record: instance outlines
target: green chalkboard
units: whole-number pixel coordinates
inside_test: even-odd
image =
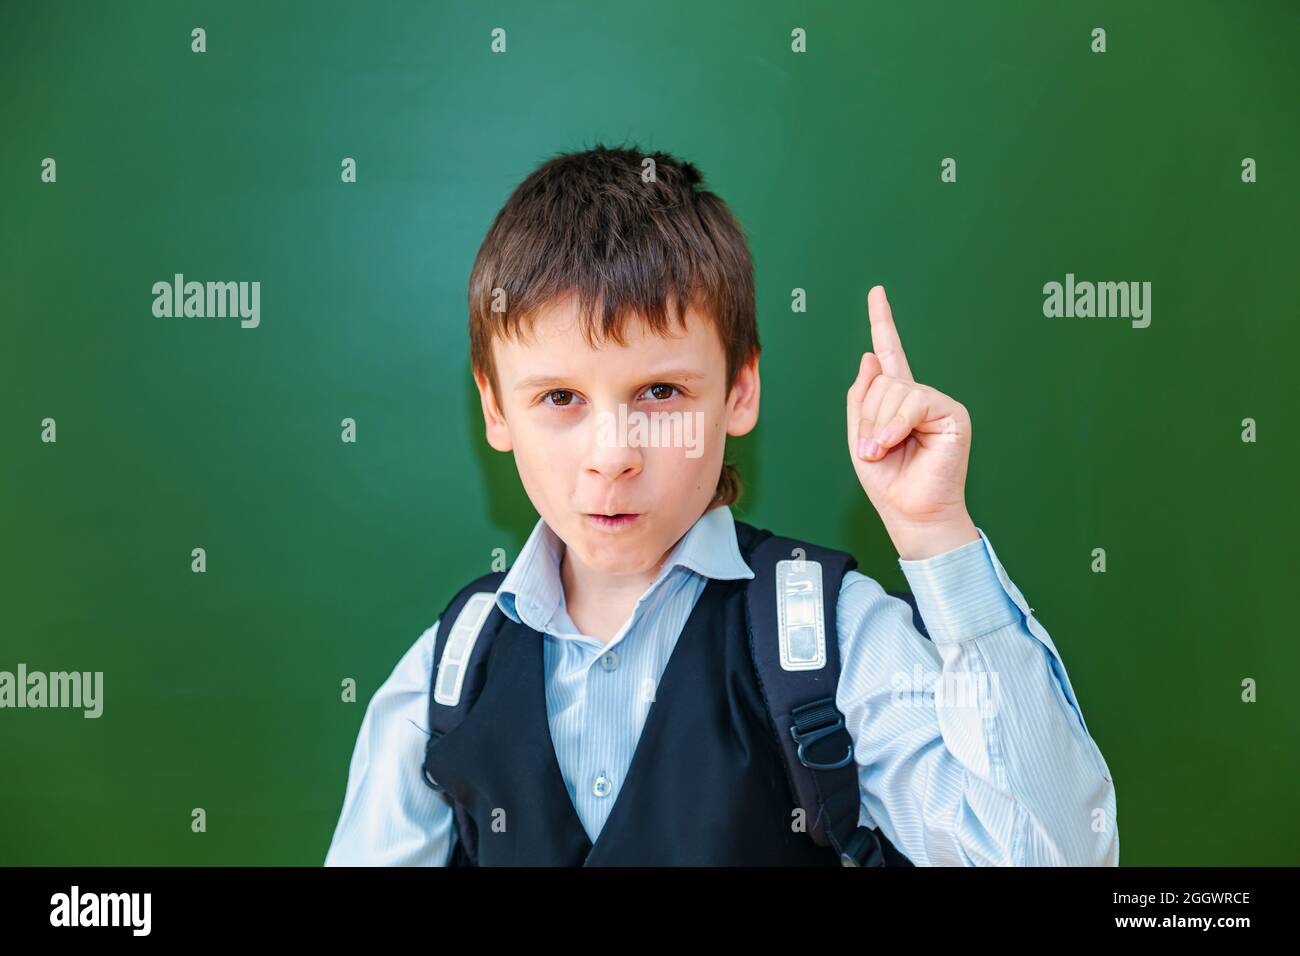
[[[855,479],[844,448],[843,398],[868,341],[866,290],[884,283],[916,377],[963,401],[975,423],[967,505],[1055,641],[1116,783],[1123,864],[1295,864],[1300,843],[1296,763],[1296,462],[1297,49],[1300,25],[1294,3],[974,4],[603,3],[7,3],[0,7],[0,289],[0,669],[103,672],[103,711],[0,709],[0,862],[15,864],[320,864],[340,810],[350,754],[366,701],[456,588],[488,570],[495,547],[514,556],[536,519],[510,458],[488,448],[468,364],[466,282],[479,242],[508,193],[544,158],[603,142],[665,150],[696,163],[745,226],[755,259],[763,353],[761,423],[727,450],[748,484],[738,518],[848,551],[887,588],[905,585],[889,540]],[[1045,284],[1070,281],[1150,282],[1149,321],[1045,315]],[[185,280],[259,283],[258,319],[155,314],[154,285]],[[791,289],[806,290],[807,312],[791,312]],[[1091,571],[1093,548],[1106,549],[1107,572]],[[195,807],[206,810],[207,833],[190,830]],[[805,30],[806,53],[791,51],[792,29]]]

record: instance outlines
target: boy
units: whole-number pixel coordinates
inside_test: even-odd
[[[519,185],[493,223],[473,265],[469,288],[471,358],[490,445],[513,454],[524,489],[541,517],[512,567],[467,584],[404,656],[367,707],[352,758],[343,809],[325,864],[476,865],[1115,865],[1119,859],[1114,790],[1107,765],[1089,734],[1057,651],[964,507],[964,483],[972,431],[965,407],[941,392],[914,382],[882,287],[869,294],[871,341],[847,395],[847,438],[853,469],[896,547],[928,638],[915,626],[911,607],[853,568],[851,556],[755,529],[730,514],[741,483],[724,458],[725,435],[746,435],[757,422],[760,386],[752,263],[741,228],[695,167],[665,154],[601,147],[551,158]],[[786,686],[821,689],[817,707],[779,709]],[[646,434],[646,420],[673,426]]]

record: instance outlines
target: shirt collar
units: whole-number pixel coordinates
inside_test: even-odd
[[[563,599],[560,564],[565,544],[540,517],[531,534],[497,590],[496,599],[498,605],[509,618],[540,632],[546,630]],[[752,579],[755,574],[741,556],[736,536],[734,519],[729,505],[721,505],[706,511],[674,546],[646,593],[652,591],[677,567],[683,567],[703,576],[715,579]]]

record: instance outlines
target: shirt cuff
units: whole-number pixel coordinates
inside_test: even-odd
[[[908,582],[929,635],[934,643],[955,642],[972,639],[1019,621],[1022,612],[1002,584],[994,566],[991,548],[983,531],[977,528],[980,538],[926,559],[912,560],[899,559],[899,564]]]

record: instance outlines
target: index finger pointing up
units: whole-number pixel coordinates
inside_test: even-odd
[[[888,376],[906,381],[914,381],[893,320],[891,311],[883,286],[877,285],[870,290],[868,297],[868,306],[873,350],[879,359],[883,373]]]

